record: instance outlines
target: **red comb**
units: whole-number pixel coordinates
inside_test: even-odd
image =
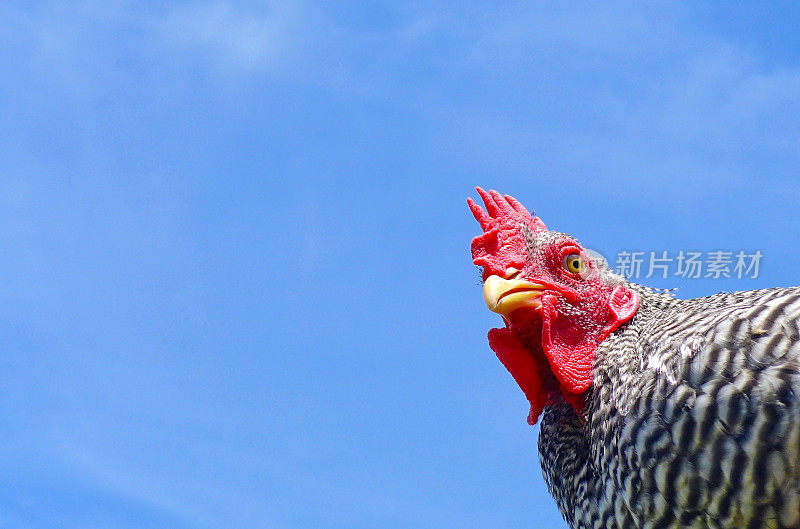
[[[474,265],[483,266],[483,280],[492,275],[504,276],[507,269],[511,267],[522,270],[527,256],[526,242],[520,229],[523,224],[535,232],[548,229],[540,219],[532,216],[520,202],[508,195],[503,196],[493,190],[487,192],[478,187],[476,190],[484,201],[486,211],[468,197],[467,202],[475,218],[485,233],[474,238],[471,245],[472,254]]]

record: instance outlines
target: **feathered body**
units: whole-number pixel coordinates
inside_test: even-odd
[[[588,396],[585,419],[566,401],[546,407],[542,416],[539,443],[540,459],[546,482],[571,528],[695,528],[699,529],[770,528],[800,528],[800,318],[800,288],[776,289],[720,294],[699,299],[679,300],[638,287],[643,300],[635,318],[604,340],[597,352],[593,389]]]
[[[484,269],[484,295],[490,309],[503,315],[506,327],[490,331],[490,344],[531,402],[530,423],[540,420],[539,453],[545,480],[565,520],[572,529],[657,529],[676,528],[721,529],[755,528],[800,529],[800,287],[727,293],[685,301],[627,281],[589,258],[572,237],[549,231],[514,199],[480,190],[489,214],[469,202],[485,233],[473,240],[473,257]]]

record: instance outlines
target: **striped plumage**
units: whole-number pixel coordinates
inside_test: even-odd
[[[585,423],[568,403],[549,405],[542,416],[539,443],[540,459],[546,482],[568,524],[574,529],[605,528],[773,528],[798,529],[800,523],[800,287],[720,294],[698,299],[680,300],[634,285],[643,299],[636,317],[601,343],[596,359],[594,388],[588,396]]]
[[[565,520],[572,529],[734,529],[745,528],[800,529],[800,287],[726,293],[686,301],[627,281],[590,256],[571,236],[551,231],[513,198],[479,189],[487,210],[467,200],[484,233],[472,240],[473,263],[483,267],[484,297],[489,309],[502,315],[505,327],[489,331],[489,344],[520,386],[531,405],[529,423],[540,421],[539,454],[545,480]]]

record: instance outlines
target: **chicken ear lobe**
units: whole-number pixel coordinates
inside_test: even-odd
[[[632,318],[638,309],[640,301],[638,293],[622,285],[618,285],[612,292],[609,301],[609,305],[612,317],[604,330],[603,339],[625,322]]]

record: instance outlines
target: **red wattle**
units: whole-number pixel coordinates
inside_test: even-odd
[[[591,387],[593,377],[592,370],[597,343],[591,335],[589,329],[583,327],[572,317],[562,314],[557,307],[559,301],[557,296],[550,292],[546,292],[541,296],[543,317],[542,332],[542,347],[548,359],[553,373],[564,390],[575,395],[582,393]]]
[[[521,388],[530,404],[530,409],[527,422],[532,425],[536,423],[547,401],[547,394],[544,383],[545,378],[541,365],[515,334],[509,328],[495,328],[490,330],[488,334],[489,344],[491,348]]]
[[[591,387],[593,380],[593,366],[598,345],[610,334],[625,322],[632,318],[638,309],[640,299],[637,293],[619,284],[611,293],[604,317],[597,313],[593,319],[580,318],[572,311],[564,310],[566,303],[553,292],[542,293],[542,348],[549,361],[551,369],[565,393],[565,397],[579,396]]]

